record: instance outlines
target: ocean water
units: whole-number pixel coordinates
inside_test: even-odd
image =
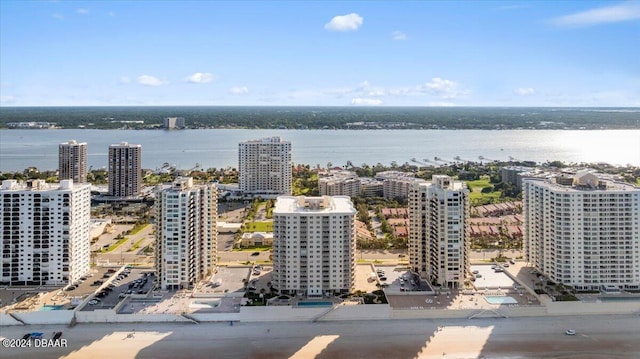
[[[33,165],[41,170],[57,169],[58,144],[72,139],[88,143],[88,166],[101,169],[107,165],[107,151],[109,145],[124,141],[142,145],[143,168],[155,169],[166,162],[183,169],[193,168],[198,163],[204,168],[238,167],[238,142],[277,135],[292,143],[293,163],[326,166],[329,162],[334,166],[343,166],[350,162],[356,166],[366,163],[370,165],[412,162],[413,158],[425,163],[453,161],[455,157],[468,161],[513,159],[540,162],[559,160],[570,163],[603,162],[619,165],[631,164],[640,167],[640,130],[272,130],[226,129],[178,130],[110,130],[59,129],[55,130],[0,130],[0,171],[17,171]]]

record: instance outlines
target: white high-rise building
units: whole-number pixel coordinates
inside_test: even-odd
[[[433,175],[431,183],[414,183],[409,194],[409,259],[413,271],[433,283],[452,288],[462,288],[469,269],[469,236],[467,230],[467,223],[470,216],[469,197],[469,191],[465,183],[460,181],[454,181],[451,177],[442,175]]]
[[[87,182],[87,142],[79,143],[73,140],[64,143],[59,144],[59,171],[58,176],[59,180],[65,180],[70,179],[77,184]]]
[[[274,269],[272,278],[274,287],[286,293],[294,294],[298,293],[305,294],[309,297],[320,297],[324,295],[349,292],[354,289],[355,277],[355,253],[356,249],[355,220],[356,211],[348,196],[299,197],[283,196],[278,197],[273,212],[274,224],[273,255]]]
[[[168,117],[163,119],[163,127],[166,129],[174,129],[176,128],[181,129],[185,127],[185,118],[183,117]]]
[[[586,171],[577,173],[570,182],[567,178],[541,179],[523,179],[524,250],[525,259],[541,273],[556,283],[572,286],[580,290],[596,290],[608,287],[638,289],[640,284],[640,188],[629,184],[604,179],[597,174]]]
[[[156,269],[159,282],[162,289],[174,289],[189,288],[211,273],[217,261],[217,191],[214,184],[194,185],[191,177],[178,177],[170,188],[157,187],[155,203],[156,209]]]
[[[318,184],[319,192],[321,196],[347,196],[352,197],[361,195],[361,184],[360,179],[356,173],[351,171],[341,170],[343,171],[328,171],[319,173]]]
[[[74,184],[72,180],[64,180],[57,184],[48,184],[41,180],[34,180],[19,184],[16,180],[4,180],[0,189],[0,197],[2,201],[0,212],[3,255],[1,261],[0,283],[7,285],[49,285],[73,283],[90,271],[90,184]]]
[[[109,145],[108,168],[108,192],[110,196],[121,197],[136,197],[140,194],[142,187],[142,170],[141,166],[142,152],[141,144],[130,144],[126,142],[118,144]]]
[[[291,143],[287,141],[283,141],[278,137],[258,139],[239,143],[239,190],[247,194],[264,195],[286,195],[291,194],[292,176]]]

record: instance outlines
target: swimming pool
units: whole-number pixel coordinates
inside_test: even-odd
[[[332,306],[333,304],[333,302],[317,301],[319,302],[299,302],[297,305],[297,306],[302,307],[308,307],[327,306]]]
[[[517,300],[512,297],[508,296],[485,296],[485,300],[490,304],[495,304],[499,305],[504,304],[518,304]]]
[[[41,311],[46,311],[59,310],[63,310],[65,306],[63,305],[43,305],[40,310]]]

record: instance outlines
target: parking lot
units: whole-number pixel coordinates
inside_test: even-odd
[[[115,274],[115,270],[111,268],[114,272],[106,273],[100,278],[93,277],[94,281],[103,281],[103,283],[97,283],[97,287],[93,286],[94,290],[101,286],[103,287],[95,296],[97,303],[91,301],[81,310],[86,311],[91,311],[95,309],[112,309],[128,294],[134,294],[145,295],[153,288],[155,276],[152,270],[134,269],[126,270],[117,277],[112,278]],[[112,279],[114,279],[109,285],[103,285]]]
[[[485,289],[512,288],[515,283],[508,275],[503,272],[496,272],[493,265],[471,265],[470,269],[475,276],[476,277],[473,283],[475,287],[479,290]],[[506,270],[502,266],[500,270]]]
[[[248,267],[224,267],[218,267],[217,274],[213,275],[208,283],[204,283],[201,287],[198,287],[197,291],[202,293],[217,294],[221,296],[227,295],[232,296],[240,296],[244,295],[244,280],[248,280],[251,269]]]

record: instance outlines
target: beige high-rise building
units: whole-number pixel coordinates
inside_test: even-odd
[[[287,141],[283,141],[278,137],[258,139],[239,143],[239,188],[243,193],[257,195],[291,195],[292,177],[291,143]]]
[[[359,178],[355,172],[343,170],[344,171],[328,171],[319,173],[318,184],[318,188],[321,196],[347,196],[352,197],[361,195],[361,183]]]
[[[410,189],[413,183],[418,182],[424,182],[424,180],[415,177],[413,173],[394,171],[384,171],[376,174],[375,178],[383,182],[383,197],[386,199],[394,199],[398,198],[403,199],[407,198]]]
[[[126,142],[118,144],[109,145],[108,168],[108,192],[110,196],[119,197],[135,197],[139,196],[142,188],[142,170],[141,166],[142,154],[142,147],[138,144],[130,144]]]
[[[79,143],[73,140],[59,144],[59,171],[58,176],[59,180],[64,180],[71,179],[75,183],[85,183],[87,180],[87,142]]]
[[[72,283],[77,281],[90,270],[90,207],[91,203],[90,184],[76,184],[71,180],[63,180],[56,184],[49,184],[42,180],[32,180],[25,183],[20,183],[14,180],[4,180],[0,189],[0,199],[3,203],[0,207],[0,231],[3,247],[2,266],[0,270],[0,285],[59,285]]]
[[[273,247],[273,259],[274,267],[272,280],[275,287],[285,293],[306,295],[310,297],[319,297],[341,293],[347,293],[353,290],[355,281],[355,253],[356,249],[355,220],[356,211],[349,197],[344,196],[302,197],[281,196],[277,198],[273,213],[274,222]]]
[[[430,282],[452,288],[462,288],[469,271],[469,237],[467,229],[467,222],[470,217],[469,192],[464,182],[453,180],[450,176],[434,175],[431,183],[413,183],[409,195],[409,257],[412,270]]]
[[[169,189],[160,187],[156,190],[156,217],[156,269],[159,282],[162,289],[172,289],[191,288],[212,272],[217,262],[217,190],[213,184],[195,185],[191,177],[178,177]]]
[[[640,188],[629,184],[605,179],[601,175],[587,171],[580,171],[571,178],[558,176],[550,179],[523,179],[524,251],[525,259],[542,274],[554,282],[572,286],[579,290],[630,289],[640,290]]]

